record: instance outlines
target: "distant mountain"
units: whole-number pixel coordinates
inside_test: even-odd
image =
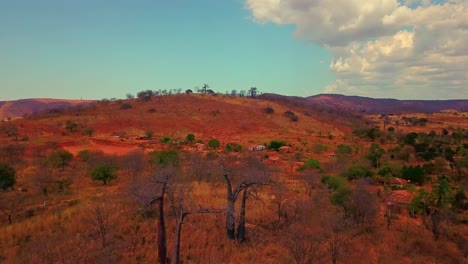
[[[0,120],[8,118],[23,117],[21,116],[28,115],[48,111],[56,109],[65,109],[73,107],[80,105],[85,105],[94,102],[89,100],[78,100],[56,99],[47,99],[42,98],[38,99],[24,99],[12,101],[0,101]]]
[[[291,97],[273,94],[262,94],[263,98],[277,101],[280,100],[302,105],[306,104],[320,108],[339,109],[359,113],[374,113],[387,114],[392,113],[396,114],[413,113],[430,113],[439,112],[443,110],[449,110],[468,111],[468,99],[454,100],[408,100],[386,99],[378,99],[356,96],[350,96],[335,94],[321,94],[304,98],[300,97]]]

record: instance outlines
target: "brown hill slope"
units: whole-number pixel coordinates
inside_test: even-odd
[[[95,148],[96,144],[101,145],[106,144],[115,147],[135,147],[145,142],[136,139],[142,136],[148,131],[152,131],[157,142],[165,135],[173,140],[184,140],[187,134],[193,133],[197,139],[202,139],[205,143],[212,138],[217,138],[224,144],[228,142],[235,142],[246,145],[267,143],[272,140],[285,140],[289,142],[295,142],[300,138],[304,141],[315,141],[316,137],[339,136],[353,129],[342,122],[326,122],[317,114],[310,113],[305,109],[266,100],[212,95],[182,95],[161,96],[154,98],[149,102],[143,102],[136,100],[132,100],[109,102],[99,102],[88,107],[73,111],[65,111],[61,113],[49,113],[30,119],[24,119],[18,127],[20,135],[27,135],[31,143],[36,142],[40,144],[53,141],[75,148]],[[71,132],[66,129],[67,120],[77,124],[76,130]],[[299,119],[295,122],[283,114],[287,111],[292,111]],[[81,133],[87,128],[92,128],[94,132],[91,139]],[[273,108],[273,113],[264,112],[267,107]]]

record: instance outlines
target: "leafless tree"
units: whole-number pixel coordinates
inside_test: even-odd
[[[176,176],[178,169],[170,164],[166,166],[159,166],[151,177],[140,177],[132,186],[131,190],[134,196],[142,207],[142,211],[145,215],[149,215],[152,210],[152,206],[157,203],[158,207],[157,211],[158,223],[158,232],[157,236],[158,248],[158,254],[160,263],[166,264],[168,262],[167,253],[167,241],[164,208],[165,196],[170,186],[171,182]]]
[[[344,246],[350,239],[350,233],[349,235],[351,225],[348,219],[338,214],[334,214],[332,213],[325,216],[322,220],[322,228],[324,232],[324,237],[326,245],[327,251],[329,254],[333,264],[336,264],[338,260],[342,257],[342,251]]]
[[[286,238],[283,241],[284,246],[288,249],[290,256],[295,264],[308,264],[315,263],[319,261],[323,254],[322,249],[324,243],[320,237],[316,235],[302,229],[297,228],[290,230],[282,237]]]
[[[301,203],[294,197],[291,197],[292,194],[288,193],[288,189],[283,182],[279,181],[275,181],[272,186],[272,192],[273,198],[272,202],[274,206],[274,210],[276,211],[276,217],[275,224],[276,228],[280,229],[284,227],[288,227],[296,220],[302,209]]]
[[[245,215],[247,195],[247,189],[254,186],[260,186],[270,184],[270,177],[268,169],[261,161],[254,157],[250,156],[241,158],[235,157],[230,160],[225,156],[221,158],[221,165],[223,169],[223,175],[226,183],[227,191],[226,228],[227,236],[229,240],[237,240],[239,242],[245,241]],[[235,203],[242,192],[242,197],[240,217],[240,221],[236,233],[235,218]]]
[[[144,153],[141,151],[133,151],[129,153],[122,157],[121,168],[125,171],[127,175],[131,177],[134,182],[136,178],[141,177],[144,171],[146,162],[145,161]]]
[[[109,230],[110,225],[110,221],[111,215],[114,211],[109,202],[105,201],[101,201],[100,203],[92,206],[89,210],[88,216],[92,223],[95,228],[96,228],[100,238],[102,247],[105,248],[107,244],[107,238]]]
[[[178,264],[180,261],[180,249],[181,239],[182,227],[187,216],[194,214],[203,214],[220,213],[221,210],[205,208],[200,205],[196,205],[187,187],[180,183],[177,187],[173,187],[168,193],[168,196],[171,202],[173,211],[177,219],[176,232],[174,240],[174,245],[172,261],[173,264]]]

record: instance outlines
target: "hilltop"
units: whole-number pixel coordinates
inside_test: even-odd
[[[418,113],[432,113],[447,110],[468,111],[468,99],[452,100],[408,100],[386,99],[378,99],[366,97],[354,96],[349,96],[337,94],[321,94],[305,97],[291,96],[287,96],[276,94],[266,93],[259,96],[258,98],[266,100],[275,101],[288,104],[290,106],[300,106],[303,108],[311,108],[315,110],[324,109],[328,111],[343,112],[349,112],[369,114],[395,114]],[[10,101],[0,101],[0,120],[7,118],[15,118],[60,109],[65,109],[90,104],[98,100],[79,100],[57,99],[33,98]]]

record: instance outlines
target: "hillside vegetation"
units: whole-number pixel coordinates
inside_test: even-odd
[[[103,100],[84,106],[46,112],[0,123],[0,262],[11,263],[333,263],[465,263],[468,256],[468,221],[466,193],[468,189],[468,130],[467,113],[457,111],[429,114],[359,116],[341,109],[326,109],[287,100],[227,96],[207,93],[163,95],[123,100]]]

